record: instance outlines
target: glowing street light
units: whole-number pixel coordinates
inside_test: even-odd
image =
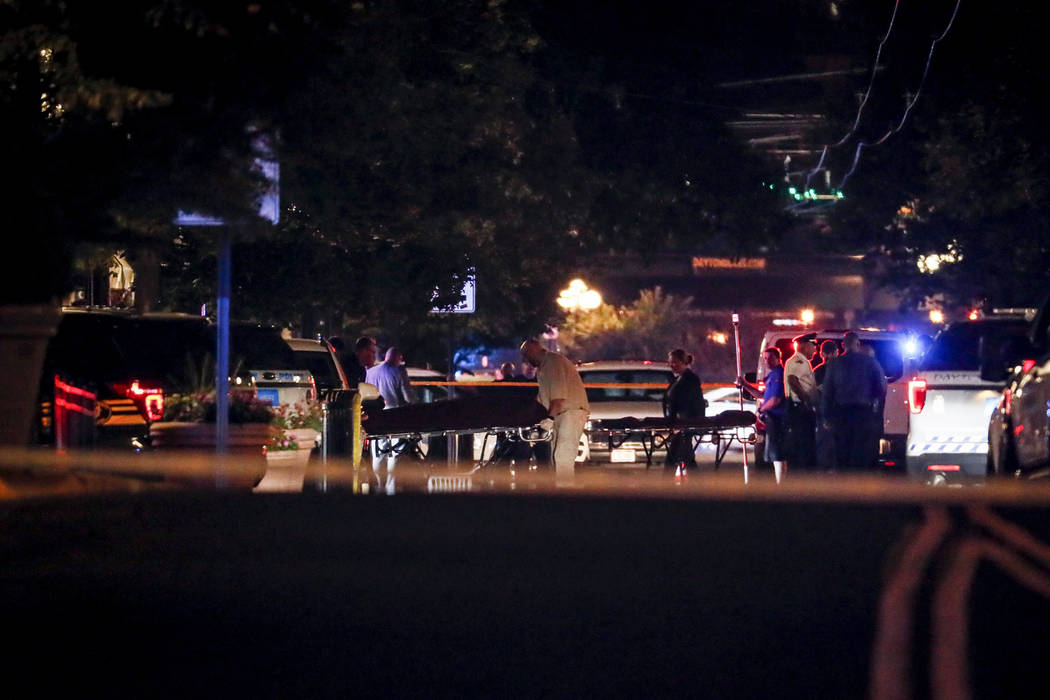
[[[801,310],[800,315],[800,319],[804,325],[808,325],[812,324],[815,319],[815,313],[813,309],[808,308]]]
[[[556,301],[564,309],[572,311],[581,310],[588,311],[598,308],[602,303],[602,298],[599,292],[588,288],[585,282],[580,279],[573,279],[569,284],[568,288],[561,290],[560,294]]]
[[[929,311],[929,319],[932,324],[940,325],[944,323],[944,315],[942,311],[938,309],[933,309]]]

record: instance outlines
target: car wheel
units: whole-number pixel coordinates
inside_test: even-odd
[[[1009,436],[1009,431],[1004,430],[999,447],[997,463],[995,465],[995,475],[1016,476],[1018,467],[1015,447],[1013,441]]]

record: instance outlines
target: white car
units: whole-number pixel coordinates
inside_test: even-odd
[[[408,366],[406,369],[410,382],[415,390],[419,403],[430,403],[453,398],[454,392],[452,387],[437,384],[446,381],[446,375],[435,370],[419,367]]]
[[[940,332],[922,359],[917,371],[908,383],[910,416],[907,446],[908,474],[931,483],[959,480],[983,479],[987,472],[989,420],[1000,399],[1003,382],[984,381],[981,377],[981,361],[994,357],[1011,338],[1023,338],[1029,330],[1029,322],[1023,317],[1004,316],[954,323]]]
[[[735,386],[719,386],[706,391],[704,395],[707,405],[705,413],[706,417],[712,417],[726,411],[741,411],[740,392]],[[754,426],[738,431],[738,436],[744,440],[748,440],[753,437]],[[711,442],[701,442],[697,448],[697,454],[701,451],[714,451],[715,444]],[[754,411],[754,402],[749,397],[745,396],[743,404],[743,410]],[[743,444],[737,440],[730,444],[730,449],[739,450],[743,449]]]
[[[273,405],[290,404],[327,397],[333,390],[348,389],[347,381],[333,349],[325,341],[306,338],[285,338],[285,342],[291,351],[289,358],[281,358],[280,367],[263,367],[250,370],[251,380],[259,398],[270,401]]]
[[[707,402],[706,415],[710,417],[728,410],[741,410],[741,404],[739,400],[740,392],[735,386],[722,386],[708,390],[703,394]],[[743,406],[745,410],[751,410],[749,403],[750,399],[745,397]]]
[[[349,388],[348,382],[334,349],[326,341],[306,338],[290,338],[285,341],[291,347],[294,359],[293,363],[296,367],[308,370],[312,375],[318,391],[322,393],[328,390],[344,390]]]
[[[638,418],[663,417],[663,397],[674,375],[666,364],[649,361],[599,361],[580,364],[577,369],[585,385],[590,406],[590,418],[583,436],[577,461],[628,463],[644,463],[646,457],[640,441],[628,441],[610,450],[608,441],[597,436],[590,440],[589,432],[599,420],[632,417]],[[664,452],[660,451],[659,458],[654,454],[653,463],[662,462]],[[632,384],[642,386],[593,386],[598,385],[619,385]]]

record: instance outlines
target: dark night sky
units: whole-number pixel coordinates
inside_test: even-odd
[[[837,18],[826,0],[780,0],[748,3],[702,2],[609,3],[592,0],[535,3],[534,23],[552,51],[545,75],[556,82],[597,90],[620,89],[628,106],[640,115],[672,110],[695,122],[725,122],[738,119],[748,110],[824,113],[830,125],[849,125],[856,118],[857,94],[866,88],[880,39],[884,37],[895,7],[893,0],[840,2]],[[918,86],[931,38],[941,33],[955,4],[953,0],[898,3],[894,27],[879,59],[884,68],[874,86],[858,136],[874,139],[901,117],[905,93]],[[944,86],[945,73],[951,73],[950,51],[958,48],[972,16],[962,13],[947,40],[941,43],[923,90],[930,92]],[[737,88],[718,87],[720,83],[771,78],[808,72],[847,68],[861,71],[834,82],[802,81]]]
[[[678,108],[699,120],[732,120],[747,110],[776,110],[826,114],[832,131],[842,135],[856,116],[858,94],[866,91],[879,44],[894,21],[879,60],[882,70],[875,81],[856,137],[874,141],[902,117],[906,96],[918,90],[932,40],[946,28],[957,0],[910,1],[878,0],[772,0],[744,3],[702,2],[609,3],[592,0],[561,2],[536,0],[534,24],[558,58],[547,66],[547,75],[556,80],[599,88],[617,86],[636,111]],[[909,121],[929,119],[938,96],[953,104],[1016,72],[997,65],[998,61],[1020,61],[1034,47],[1024,11],[996,9],[972,2],[962,2],[950,33],[937,46],[920,100]],[[812,81],[734,89],[718,88],[721,83],[835,69],[861,69],[834,85]],[[831,5],[837,5],[838,17],[832,17]]]

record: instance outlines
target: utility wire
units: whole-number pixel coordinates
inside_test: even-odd
[[[863,111],[870,97],[873,87],[883,49],[893,30],[897,13],[899,8],[899,0],[895,0],[893,11],[885,34],[879,43],[869,83],[861,102],[858,108],[854,123],[847,133],[836,143],[830,146],[826,144],[823,146],[820,158],[816,167],[807,174],[805,189],[809,188],[812,179],[823,167],[829,148],[838,148],[845,144],[855,132],[859,125]]]
[[[894,25],[899,6],[899,0],[895,0],[894,8],[887,31],[878,46],[875,58],[874,65],[868,87],[862,100],[858,108],[856,117],[852,127],[849,132],[832,147],[838,147],[844,144],[855,132],[859,125],[863,111],[871,95],[877,72],[876,68],[879,64],[883,49],[893,30]]]
[[[953,25],[962,1],[956,0],[952,14],[943,32],[932,41],[919,85],[914,95],[909,101],[903,114],[898,124],[889,130],[881,137],[870,144],[861,141],[858,145],[851,167],[843,177],[838,187],[840,191],[849,178],[855,171],[862,151],[864,147],[881,145],[887,141],[891,135],[899,132],[903,127],[912,109],[919,99],[932,62],[932,58],[937,44],[947,36]]]

